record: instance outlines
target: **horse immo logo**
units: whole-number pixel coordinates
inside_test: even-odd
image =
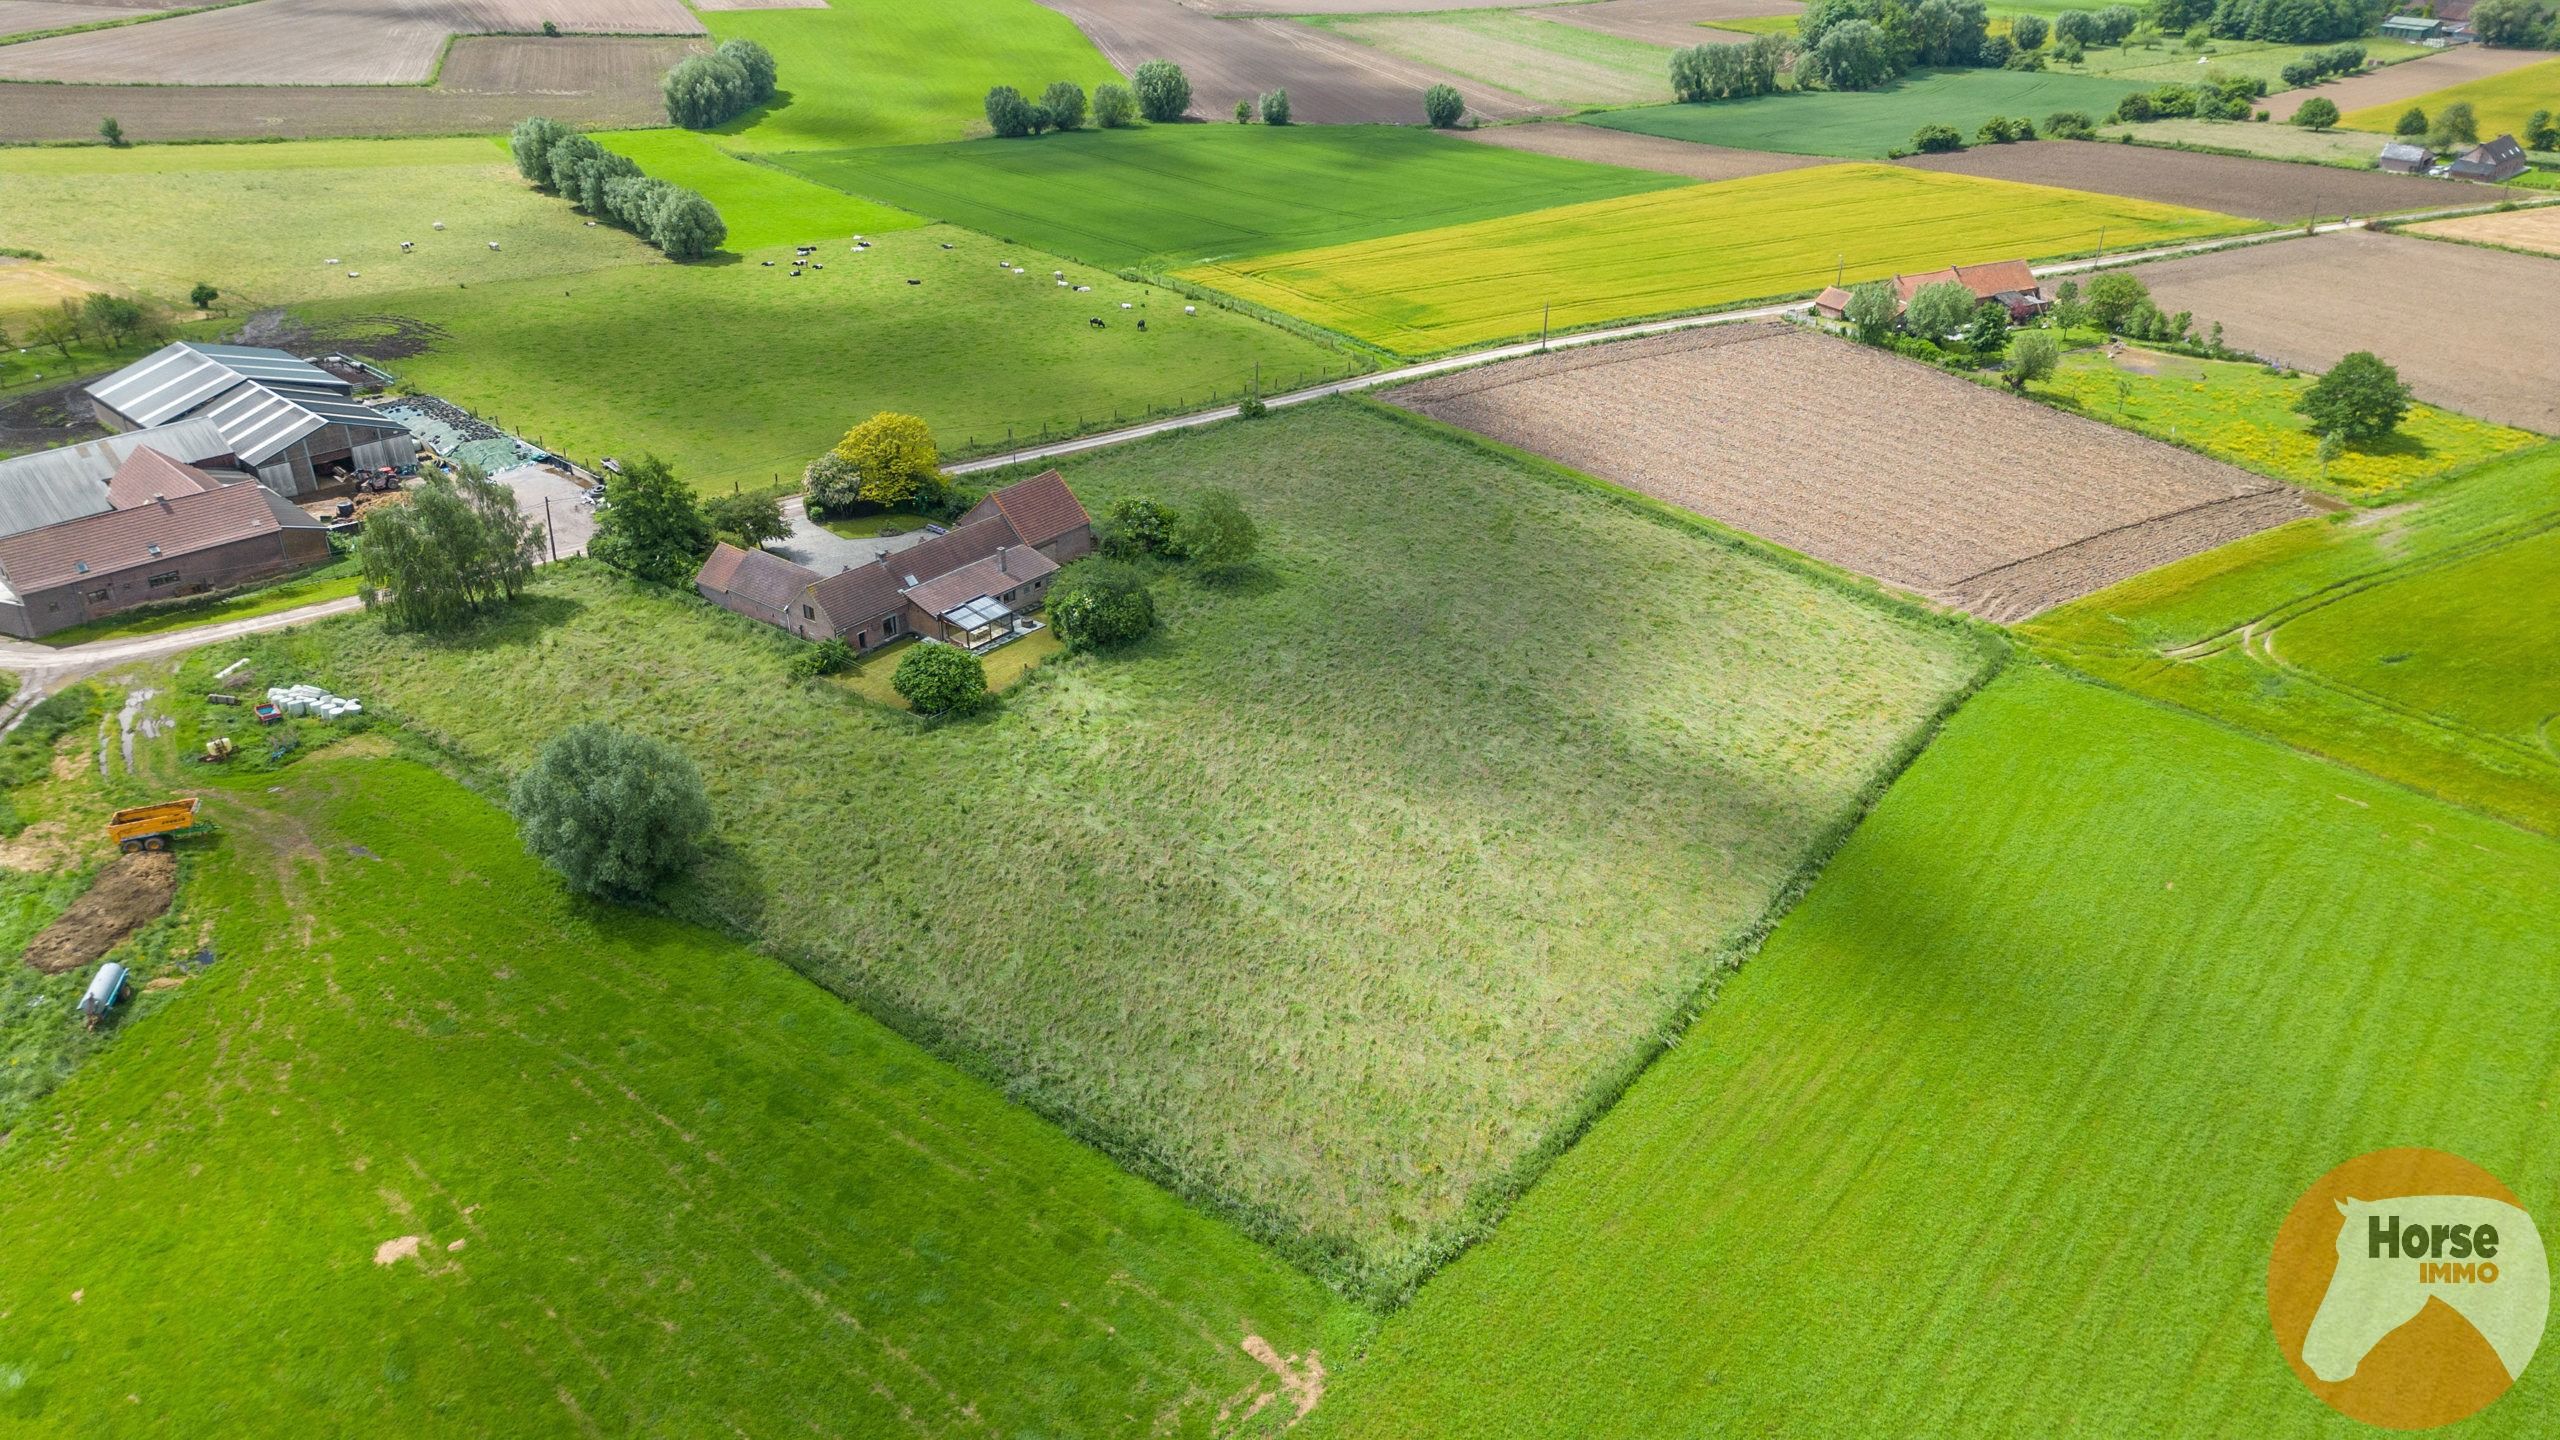
[[[2522,1374],[2540,1342],[2548,1318],[2550,1282],[2547,1255],[2531,1215],[2492,1174],[2446,1152],[2413,1148],[2372,1152],[2333,1169],[2303,1195],[2279,1231],[2269,1270],[2268,1303],[2278,1345],[2299,1379],[2325,1402],[2357,1420],[2397,1429],[2430,1428],[2464,1418],[2499,1398]]]

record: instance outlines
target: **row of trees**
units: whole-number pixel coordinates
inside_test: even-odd
[[[2116,122],[2135,123],[2157,119],[2189,117],[2226,120],[2247,120],[2254,112],[2254,102],[2266,93],[2266,82],[2257,78],[2214,72],[2197,85],[2167,83],[2146,92],[2131,92],[2121,98],[2110,118]]]
[[[462,464],[449,476],[432,477],[408,488],[404,503],[372,509],[358,551],[363,603],[384,612],[397,627],[428,632],[450,631],[489,608],[518,599],[541,557],[541,529],[520,511],[514,492],[489,480],[479,468]]]
[[[671,122],[689,129],[710,129],[771,101],[777,92],[778,63],[767,49],[753,40],[734,39],[723,42],[713,54],[689,56],[669,70],[662,82],[662,96]]]
[[[2548,0],[2481,0],[2471,14],[2472,30],[2482,43],[2495,47],[2524,48],[2560,48],[2560,9]]]
[[[171,318],[158,306],[130,297],[95,291],[78,299],[61,299],[53,310],[38,313],[20,334],[29,346],[54,350],[64,362],[70,362],[72,347],[85,343],[113,351],[137,340],[155,344],[164,342],[170,335]],[[197,309],[209,305],[218,294],[210,285],[198,284],[195,289]],[[8,344],[6,333],[0,330],[0,347]]]
[[[2480,142],[2475,111],[2468,102],[2454,102],[2439,109],[2432,119],[2423,108],[2413,106],[2402,115],[2395,125],[2395,137],[2405,141],[2424,144],[2433,150],[2441,152],[2466,149]]]
[[[2333,46],[2311,53],[2284,66],[2281,72],[2283,83],[2289,88],[2305,88],[2332,76],[2355,74],[2363,69],[2367,56],[2364,45],[2350,43]]]
[[[521,120],[510,135],[510,152],[521,174],[540,190],[562,196],[584,213],[622,225],[676,260],[697,259],[715,252],[726,239],[725,222],[707,199],[691,189],[645,175],[636,162],[545,116]]]
[[[1788,42],[1781,36],[1761,35],[1739,45],[1701,44],[1675,53],[1671,63],[1671,79],[1676,99],[1685,102],[1713,101],[1775,93],[1789,53]]]

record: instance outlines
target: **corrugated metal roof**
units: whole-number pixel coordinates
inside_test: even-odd
[[[22,595],[139,567],[161,564],[213,546],[279,530],[281,522],[261,485],[245,482],[205,492],[167,498],[163,503],[91,516],[0,540],[0,573]]]
[[[108,480],[137,449],[147,447],[188,465],[232,454],[229,442],[210,421],[191,419],[145,430],[135,431],[0,461],[0,536],[12,535],[109,509]]]
[[[297,441],[331,423],[405,434],[405,427],[374,410],[333,393],[244,381],[206,404],[200,413],[223,431],[236,455],[248,465],[262,465]]]
[[[151,426],[184,415],[244,381],[352,396],[353,385],[281,350],[177,341],[88,387],[87,393],[136,425]]]

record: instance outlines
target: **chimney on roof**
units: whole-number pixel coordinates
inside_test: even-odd
[[[152,504],[166,506],[166,500],[164,494],[159,492],[154,492],[151,497]]]
[[[1009,573],[1008,560],[1008,554],[1009,546],[999,545],[995,549],[994,558],[1000,573]]]

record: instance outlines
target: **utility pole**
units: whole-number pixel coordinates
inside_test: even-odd
[[[2099,234],[2099,240],[2097,254],[2103,256],[2106,251],[2105,239],[2107,226],[2102,224]]]
[[[1540,350],[1544,352],[1548,348],[1551,314],[1551,301],[1542,304],[1542,316]]]
[[[556,537],[556,530],[553,524],[551,497],[546,495],[544,499],[545,513],[545,524],[550,560],[556,563],[558,556]]]

